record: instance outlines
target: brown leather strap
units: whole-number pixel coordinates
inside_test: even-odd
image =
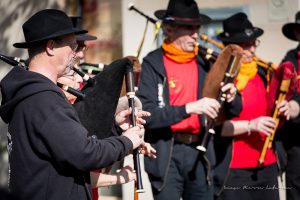
[[[198,134],[194,134],[181,132],[175,132],[173,133],[174,137],[174,141],[186,144],[190,144],[199,142],[199,136]]]

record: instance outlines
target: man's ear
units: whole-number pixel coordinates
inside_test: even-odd
[[[54,48],[55,42],[53,40],[49,40],[46,45],[46,50],[47,54],[52,55],[54,54]]]

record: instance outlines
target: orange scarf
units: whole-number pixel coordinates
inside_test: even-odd
[[[253,61],[249,63],[242,64],[241,67],[240,71],[237,77],[237,82],[236,86],[239,91],[242,91],[246,86],[248,81],[254,78],[257,73],[258,69],[257,67],[257,63],[254,61]]]
[[[164,55],[174,61],[180,63],[184,63],[192,61],[197,56],[198,52],[198,47],[197,45],[194,49],[194,52],[186,52],[179,49],[172,43],[167,43],[165,40],[162,45],[162,47],[164,51]]]

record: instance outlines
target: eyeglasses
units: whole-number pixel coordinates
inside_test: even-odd
[[[89,48],[85,45],[78,45],[77,52],[82,51],[83,53],[87,51],[88,49]]]
[[[73,43],[60,39],[55,39],[55,41],[62,44],[66,44],[67,45],[71,47],[69,48],[71,48],[73,52],[77,52],[78,50],[79,45],[75,42],[76,43],[72,42]]]
[[[250,42],[240,43],[236,44],[244,48],[248,48],[252,46],[257,47],[260,45],[260,40],[258,39],[255,40]]]

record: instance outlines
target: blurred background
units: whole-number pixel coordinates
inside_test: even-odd
[[[146,15],[154,19],[154,11],[161,9],[166,9],[169,0],[54,0],[45,0],[41,1],[31,0],[0,0],[0,26],[1,30],[0,35],[0,53],[6,55],[26,59],[27,53],[25,50],[13,48],[12,44],[16,42],[20,42],[24,41],[22,29],[22,24],[32,15],[39,10],[47,8],[52,8],[64,10],[70,16],[83,16],[83,27],[89,31],[89,33],[98,37],[98,40],[89,42],[89,49],[86,53],[85,58],[86,62],[93,63],[103,63],[108,64],[114,60],[130,55],[136,55],[142,40],[144,40],[139,57],[140,63],[145,55],[159,46],[162,40],[162,34],[159,32],[156,40],[154,37],[157,30],[154,24],[150,22],[146,23],[147,19],[136,11],[127,9],[131,4]],[[212,23],[201,28],[201,33],[205,33],[212,38],[222,30],[221,24],[222,20],[237,12],[245,12],[249,17],[251,22],[256,26],[262,28],[265,32],[260,39],[261,43],[257,50],[257,55],[265,60],[278,64],[288,50],[297,46],[297,43],[289,40],[283,36],[281,29],[284,24],[290,22],[295,22],[295,13],[300,9],[300,0],[196,0],[200,9],[200,12],[208,15],[213,19]],[[8,159],[6,151],[6,141],[7,126],[0,120],[0,187],[7,187],[7,181]],[[123,186],[114,186],[110,188],[104,188],[100,190],[101,195],[99,199],[133,199],[133,184],[130,183]],[[139,198],[152,200],[150,187],[147,179],[147,175],[143,173],[143,180],[144,186],[147,192]],[[0,60],[0,81],[11,67]],[[211,44],[201,42],[201,44],[217,49]],[[129,156],[124,162],[131,162],[132,158]]]

